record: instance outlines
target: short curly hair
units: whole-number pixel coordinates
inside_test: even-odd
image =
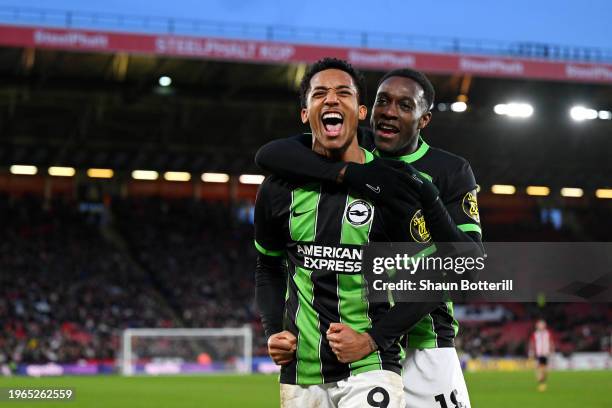
[[[407,68],[401,69],[396,69],[389,72],[384,75],[379,81],[377,87],[378,87],[387,79],[394,76],[403,77],[411,79],[416,82],[421,86],[424,91],[424,101],[427,106],[425,106],[425,111],[429,111],[432,107],[434,102],[435,95],[435,91],[433,86],[429,79],[422,72]]]
[[[307,95],[310,89],[310,80],[319,72],[329,69],[337,69],[348,73],[352,78],[357,88],[359,104],[365,104],[366,94],[365,80],[362,74],[349,63],[347,61],[335,58],[326,57],[319,60],[310,66],[304,75],[300,83],[300,103],[302,108],[305,108],[307,104]]]

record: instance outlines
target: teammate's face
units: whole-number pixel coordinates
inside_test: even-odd
[[[367,108],[363,105],[359,105],[358,92],[351,75],[339,69],[327,69],[315,74],[310,81],[310,87],[307,97],[307,107],[302,109],[301,118],[303,123],[308,123],[317,142],[326,150],[333,151],[346,149],[354,139],[357,133],[358,121],[367,118]]]
[[[402,155],[410,153],[406,150],[414,145],[420,130],[426,127],[431,119],[431,114],[425,106],[423,99],[424,91],[418,83],[409,78],[393,76],[382,82],[379,86],[371,116],[371,126],[374,132],[376,146],[378,150],[391,155]]]

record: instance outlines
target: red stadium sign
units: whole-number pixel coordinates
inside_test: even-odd
[[[282,63],[301,62],[311,63],[324,56],[332,56],[347,60],[356,66],[369,69],[386,70],[401,67],[410,67],[427,72],[448,74],[464,73],[482,76],[507,77],[602,83],[612,83],[612,64],[563,62],[478,55],[446,54],[343,47],[328,47],[324,46],[201,37],[125,33],[68,29],[61,29],[0,25],[0,46],[46,48],[78,51],[119,52],[234,61]]]

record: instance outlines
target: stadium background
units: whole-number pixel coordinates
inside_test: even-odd
[[[307,63],[330,54],[346,58],[365,71],[371,107],[377,79],[388,69],[411,64],[428,73],[438,93],[432,122],[424,134],[429,143],[468,158],[481,188],[479,199],[485,241],[609,241],[612,224],[612,139],[612,51],[604,47],[580,47],[522,41],[508,42],[350,31],[312,31],[307,29],[132,15],[1,6],[0,11],[0,365],[0,385],[73,385],[83,406],[153,406],[207,406],[274,406],[278,397],[274,376],[125,378],[116,375],[122,330],[140,327],[252,327],[254,331],[254,369],[269,369],[260,325],[253,303],[252,205],[261,173],[252,162],[255,151],[267,141],[299,132],[297,86]],[[465,363],[474,406],[609,406],[611,309],[609,304],[550,304],[470,304],[456,307],[461,326],[458,344]],[[537,316],[548,319],[560,352],[548,394],[537,396],[526,356],[526,341]],[[528,119],[495,114],[495,104],[529,102],[534,112]],[[70,377],[30,379],[25,375],[74,374]],[[211,351],[213,361],[230,358],[221,351]],[[154,364],[153,356],[144,356],[140,362]]]

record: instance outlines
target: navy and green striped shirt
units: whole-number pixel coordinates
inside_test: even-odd
[[[353,375],[373,370],[388,370],[401,373],[399,343],[383,351],[375,352],[358,361],[348,364],[340,363],[332,351],[326,339],[326,332],[332,322],[345,323],[358,332],[364,332],[391,307],[385,303],[369,304],[363,295],[363,278],[361,272],[361,245],[371,241],[387,241],[383,228],[384,222],[373,204],[367,200],[354,195],[344,187],[330,184],[312,183],[305,185],[294,185],[272,175],[263,182],[258,193],[255,211],[255,245],[262,254],[272,256],[286,256],[289,273],[285,309],[284,329],[292,332],[297,338],[296,358],[288,365],[281,367],[281,383],[308,385],[335,382]],[[372,153],[366,152],[366,161],[372,160]]]
[[[441,149],[430,146],[421,138],[417,150],[411,154],[393,158],[410,164],[425,177],[434,183],[440,192],[440,196],[447,210],[459,229],[469,234],[475,234],[475,238],[480,242],[482,234],[477,200],[477,185],[471,168],[468,162],[463,158]],[[444,347],[454,347],[454,340],[458,331],[458,323],[454,316],[452,302],[441,303],[436,309],[426,316],[414,327],[410,330],[402,343],[409,348],[416,348],[420,349]],[[435,247],[420,208],[409,208],[412,213],[410,229],[410,235],[414,241],[429,245],[429,250],[423,251],[431,254],[435,253]],[[371,139],[371,134],[366,133],[362,143],[374,150],[374,154],[378,155]]]

